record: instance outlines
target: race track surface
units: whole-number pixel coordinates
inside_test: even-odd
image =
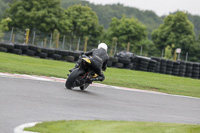
[[[85,91],[81,91],[77,88],[74,90],[68,90],[64,87],[64,83],[44,81],[25,79],[20,78],[2,77],[0,75],[0,131],[3,133],[12,133],[14,128],[25,123],[46,121],[59,120],[107,120],[140,121],[162,122],[175,123],[200,124],[200,98],[194,98],[160,94],[149,93],[143,92],[122,90],[113,88],[108,86],[91,86]]]

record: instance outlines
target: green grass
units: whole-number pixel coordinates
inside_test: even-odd
[[[38,124],[34,127],[24,129],[27,131],[31,131],[43,133],[199,133],[200,131],[200,125],[178,124],[170,123],[166,123],[146,122],[137,122],[117,121],[57,121],[53,122],[45,122]]]
[[[188,96],[199,97],[200,99],[200,80],[196,79],[180,77],[161,74],[146,72],[145,72],[130,70],[112,68],[108,68],[104,73],[106,77],[105,81],[102,83],[104,84],[117,86],[133,88],[140,89],[150,90],[167,93],[172,94],[183,95]],[[69,73],[68,70],[72,68],[76,64],[60,61],[49,60],[34,58],[32,57],[22,56],[0,52],[0,72],[17,73],[22,74],[39,75],[59,77],[63,78],[67,78],[67,73]]]

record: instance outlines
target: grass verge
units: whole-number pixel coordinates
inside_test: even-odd
[[[105,73],[106,78],[104,82],[103,81],[104,84],[131,88],[151,90],[172,94],[183,95],[188,96],[199,97],[200,99],[200,80],[196,79],[189,78],[179,77],[168,75],[154,73],[129,70],[113,68],[108,68]],[[0,72],[17,73],[22,74],[39,75],[59,77],[63,78],[67,78],[67,73],[70,73],[67,71],[73,67],[74,67],[74,63],[70,63],[61,61],[50,60],[40,59],[36,58],[5,53],[0,52]]]
[[[199,133],[200,131],[200,125],[179,124],[166,123],[146,122],[137,122],[117,121],[82,121],[76,120],[78,121],[61,121],[49,122],[45,122],[38,124],[34,127],[24,129],[27,131],[31,131],[43,133]]]

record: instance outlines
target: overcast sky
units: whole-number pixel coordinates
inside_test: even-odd
[[[150,10],[154,11],[157,15],[161,16],[164,15],[168,15],[171,11],[171,13],[178,10],[183,11],[187,11],[193,15],[200,15],[200,0],[86,0],[88,1],[95,4],[107,4],[120,3],[126,5],[124,6],[129,6],[138,8],[141,10]]]

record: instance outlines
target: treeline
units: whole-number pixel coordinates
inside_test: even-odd
[[[61,38],[64,34],[72,40],[79,38],[82,40],[88,40],[89,45],[95,45],[100,41],[105,42],[109,45],[110,53],[113,56],[116,46],[122,48],[122,50],[129,50],[135,53],[139,53],[141,49],[146,50],[145,56],[146,55],[160,56],[163,49],[165,49],[165,53],[168,53],[165,58],[172,59],[176,48],[181,48],[183,54],[189,53],[189,59],[192,61],[199,61],[200,57],[200,51],[199,30],[200,16],[193,16],[187,13],[181,12],[179,11],[167,16],[159,17],[152,11],[142,11],[136,8],[126,7],[120,4],[106,5],[95,5],[86,1],[76,0],[24,0],[16,0],[12,1],[0,0],[2,8],[3,15],[1,15],[0,32],[14,28],[18,28],[24,30],[28,28],[32,31],[38,30],[38,31],[46,33],[50,36],[50,32],[56,36],[59,32]]]
[[[160,17],[156,15],[153,11],[147,10],[144,11],[137,8],[125,6],[121,4],[103,5],[100,4],[98,5],[93,4],[86,1],[80,0],[62,0],[62,6],[65,8],[67,8],[72,5],[76,4],[80,4],[91,7],[97,14],[97,15],[99,18],[99,23],[103,25],[105,29],[108,29],[110,23],[112,18],[115,17],[119,19],[123,17],[122,16],[123,14],[127,16],[129,18],[134,17],[132,18],[137,18],[138,20],[147,26],[149,35],[150,35],[152,31],[159,27],[159,25],[163,23],[164,19],[167,16],[162,16]],[[193,15],[189,13],[187,13],[188,20],[192,22],[194,26],[194,30],[197,38],[199,37],[200,29],[200,24],[199,26],[200,20],[200,16],[196,15]]]
[[[122,15],[124,15],[129,18],[134,17],[132,18],[136,18],[141,22],[147,26],[149,34],[150,35],[153,30],[159,27],[159,25],[163,23],[163,17],[159,17],[152,11],[142,11],[136,8],[123,6],[122,4],[105,5],[97,5],[90,3],[86,1],[76,0],[62,0],[62,6],[65,8],[67,8],[72,5],[76,4],[80,4],[91,7],[97,14],[97,15],[99,18],[99,23],[103,25],[105,29],[108,29],[110,24],[113,17],[120,19],[122,18]]]
[[[108,29],[112,18],[115,17],[119,19],[122,18],[123,13],[126,17],[130,18],[131,17],[136,18],[141,22],[147,26],[148,34],[149,37],[151,37],[151,32],[156,29],[163,23],[165,16],[160,17],[156,15],[153,11],[147,10],[143,11],[133,7],[128,7],[121,4],[105,5],[96,5],[91,3],[87,1],[79,0],[61,0],[61,4],[63,8],[67,9],[69,7],[75,4],[82,4],[82,5],[91,7],[93,11],[95,11],[99,19],[99,23],[104,26],[105,29]],[[194,27],[194,31],[196,35],[196,39],[197,38],[199,37],[200,29],[200,24],[199,26],[200,20],[200,16],[196,15],[193,15],[189,13],[187,13],[187,16],[189,20],[193,23]],[[2,18],[2,16],[6,8],[8,8],[8,3],[10,3],[14,1],[15,0],[0,0],[0,18]]]

